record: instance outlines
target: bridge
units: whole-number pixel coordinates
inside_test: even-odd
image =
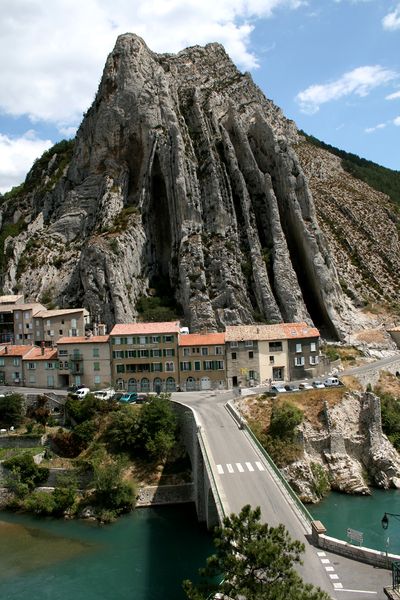
[[[200,521],[205,521],[209,527],[221,522],[223,516],[239,512],[244,505],[260,506],[263,520],[273,527],[283,522],[292,537],[303,542],[305,546],[304,563],[298,570],[305,581],[322,588],[334,599],[347,600],[358,600],[368,598],[383,600],[385,596],[382,588],[389,585],[391,577],[389,570],[370,566],[318,548],[311,544],[311,533],[310,518],[307,511],[285,485],[247,430],[232,416],[226,405],[233,396],[232,392],[213,394],[209,392],[183,393],[172,395],[182,419],[185,441],[192,463],[197,513]]]

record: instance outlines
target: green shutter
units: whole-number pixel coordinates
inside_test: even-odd
[[[154,350],[150,349],[150,355],[151,359],[153,356],[153,351]]]

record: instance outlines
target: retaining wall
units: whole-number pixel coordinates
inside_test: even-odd
[[[194,502],[195,496],[194,483],[189,483],[189,484],[154,486],[149,486],[141,488],[139,490],[137,502],[137,506],[141,507],[159,505],[177,504],[182,503]]]
[[[45,440],[45,436],[21,436],[5,435],[1,434],[0,437],[0,448],[29,448],[43,445]]]

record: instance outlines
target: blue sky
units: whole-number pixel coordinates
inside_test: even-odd
[[[85,112],[93,100],[107,55],[112,49],[118,34],[130,31],[140,34],[152,50],[159,52],[176,52],[187,46],[215,41],[221,42],[240,69],[250,71],[256,83],[300,128],[326,142],[400,171],[400,2],[387,0],[115,0],[51,0],[0,0],[0,75],[0,193],[22,182],[34,159],[55,142],[73,136]]]

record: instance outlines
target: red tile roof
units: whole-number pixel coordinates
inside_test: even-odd
[[[170,333],[179,333],[180,329],[180,321],[175,321],[173,322],[165,322],[143,323],[116,324],[110,333],[110,336],[133,335],[138,335]]]
[[[52,348],[46,347],[42,348],[37,346],[35,346],[22,359],[27,361],[34,360],[52,360],[57,359],[57,348]],[[43,354],[41,353],[43,349]]]
[[[185,334],[179,336],[179,346],[195,346],[218,345],[225,345],[225,333],[210,333],[208,334]]]
[[[64,344],[70,344],[93,343],[106,343],[109,339],[109,334],[104,336],[92,336],[88,337],[84,336],[62,337],[57,340],[57,345]]]
[[[294,339],[319,337],[320,334],[317,328],[310,326],[304,322],[299,323],[284,323],[268,325],[258,324],[260,325],[250,325],[226,326],[225,339],[227,342],[232,341],[259,340],[275,340]]]
[[[23,356],[33,349],[34,347],[35,346],[29,345],[11,345],[1,346],[0,344],[0,355],[3,356]]]

